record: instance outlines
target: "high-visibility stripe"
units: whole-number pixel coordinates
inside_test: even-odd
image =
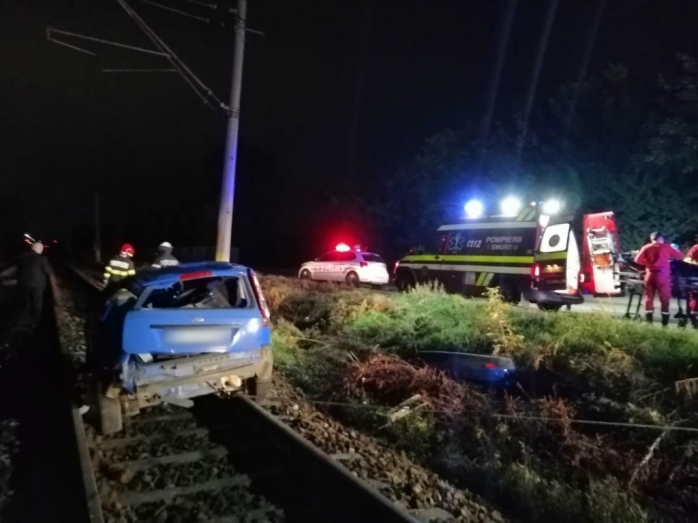
[[[425,268],[429,270],[446,272],[450,271],[465,272],[477,272],[482,270],[483,266],[462,264],[454,265],[450,265],[445,267],[439,264],[401,262],[400,267],[407,267],[419,270]],[[497,266],[491,266],[486,268],[494,274],[514,274],[527,275],[531,272],[529,267]]]
[[[485,287],[489,286],[494,276],[494,273],[488,273],[487,276],[484,281],[483,284]]]
[[[526,217],[529,211],[528,209],[524,209],[524,210],[520,212],[516,219],[517,223],[518,222],[524,221],[525,217]]]
[[[494,263],[533,264],[534,256],[503,256],[469,255],[407,255],[400,262],[417,262],[421,261],[428,262],[469,262]]]
[[[525,219],[527,221],[534,220],[536,216],[536,209],[531,209],[528,213]]]
[[[137,272],[133,269],[132,269],[127,272],[128,275],[135,275],[136,273]]]
[[[537,226],[536,222],[514,221],[510,222],[500,222],[478,223],[466,223],[440,226],[437,231],[468,230],[479,229],[511,229],[534,228]]]
[[[535,261],[561,260],[567,259],[568,255],[567,251],[561,251],[563,252],[545,253],[539,253],[535,255]]]
[[[482,272],[484,273],[480,273],[480,274],[476,281],[476,286],[482,286],[487,273]]]

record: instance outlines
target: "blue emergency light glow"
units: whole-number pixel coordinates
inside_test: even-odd
[[[468,218],[476,218],[481,217],[484,211],[484,207],[482,203],[478,200],[471,200],[466,203],[464,207],[466,214]]]
[[[522,204],[520,200],[516,198],[512,197],[506,197],[500,204],[500,208],[502,215],[507,216],[516,216],[522,208]]]

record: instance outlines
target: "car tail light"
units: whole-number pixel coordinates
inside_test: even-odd
[[[253,288],[257,301],[259,305],[259,309],[262,316],[263,326],[269,326],[270,322],[270,312],[257,277],[252,269],[248,269],[249,276],[253,284]]]
[[[194,272],[183,274],[179,277],[179,281],[183,281],[213,276],[213,273],[210,271],[202,271],[198,272]]]
[[[394,269],[393,270],[394,274],[396,274],[400,264],[400,260],[397,260],[394,265]]]
[[[485,366],[486,369],[495,369],[499,367],[494,363],[486,363]]]
[[[363,268],[368,267],[368,263],[364,261],[363,261],[361,262],[360,263],[360,267]]]
[[[539,278],[540,276],[540,265],[538,264],[533,264],[531,271],[531,274],[533,278]]]

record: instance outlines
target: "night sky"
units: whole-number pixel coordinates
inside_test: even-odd
[[[314,256],[326,248],[324,230],[334,227],[323,207],[347,195],[369,195],[380,178],[410,163],[427,136],[482,118],[506,0],[248,0],[248,26],[265,32],[265,37],[248,34],[243,82],[240,162],[235,206],[234,243],[242,248],[243,261],[272,264],[279,251],[298,245],[292,257]],[[106,250],[122,240],[149,247],[167,239],[176,245],[213,245],[225,121],[208,109],[176,74],[108,74],[100,69],[170,67],[158,58],[71,39],[72,43],[99,53],[95,58],[46,42],[45,26],[153,49],[151,45],[114,1],[72,1],[6,0],[0,5],[0,210],[4,233],[27,228],[37,237],[71,239],[89,234],[93,195],[100,191]],[[589,71],[596,75],[610,63],[628,63],[632,74],[656,70],[678,51],[697,54],[698,2],[687,0],[608,0]],[[184,0],[163,0],[159,2],[215,19],[215,24],[205,24],[132,0],[131,4],[219,98],[228,99],[233,47],[232,18],[222,10],[211,12]],[[541,104],[563,83],[574,81],[598,0],[561,0],[544,65],[536,103]],[[546,8],[544,0],[520,0],[495,108],[496,114],[508,114],[520,107],[528,84]],[[230,8],[233,0],[206,0]],[[334,209],[332,221],[343,218]]]

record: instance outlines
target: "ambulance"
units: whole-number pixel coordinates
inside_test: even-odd
[[[483,296],[489,287],[498,287],[504,300],[517,303],[523,299],[536,304],[543,310],[557,310],[561,307],[584,303],[579,276],[583,266],[578,241],[573,229],[574,213],[563,213],[561,203],[555,200],[533,202],[524,206],[516,198],[507,198],[501,202],[499,212],[488,214],[481,202],[474,200],[465,205],[465,220],[440,226],[429,241],[414,248],[394,265],[394,283],[402,292],[422,283],[437,283],[448,292],[471,296]],[[615,274],[611,271],[611,283],[607,282],[607,272],[595,270],[593,265],[584,266],[595,282],[614,286]],[[587,252],[592,244],[585,221],[583,253]],[[591,255],[591,263],[602,260]],[[595,219],[589,225],[599,225]],[[602,235],[601,231],[594,230],[594,234]]]

